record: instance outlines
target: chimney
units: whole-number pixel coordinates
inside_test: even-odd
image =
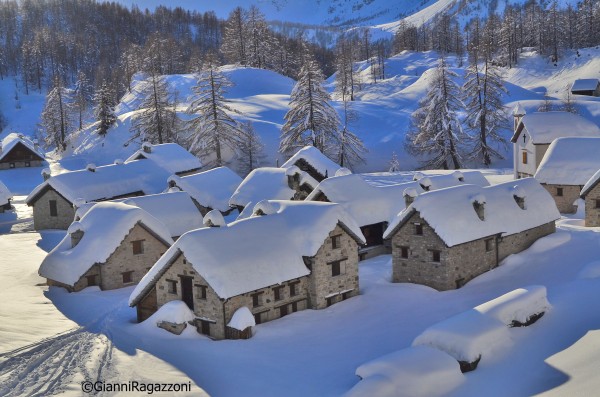
[[[519,101],[513,110],[514,126],[514,132],[516,132],[518,126],[521,120],[526,113]]]
[[[277,210],[273,204],[267,200],[262,200],[255,205],[253,209],[253,215],[257,216],[261,216],[273,214],[277,212]]]
[[[152,151],[152,145],[148,142],[144,142],[142,145],[142,149],[144,153],[151,153]]]
[[[432,182],[430,178],[428,177],[423,177],[417,181],[424,191],[430,191],[431,185],[432,187]]]
[[[114,161],[114,165],[122,165],[124,163],[122,159],[115,159]]]
[[[473,199],[473,207],[478,216],[480,220],[484,221],[485,219],[485,207],[486,201],[485,197],[481,194],[477,194]]]
[[[92,172],[96,172],[96,165],[92,163],[91,163],[86,166],[86,170]]]
[[[49,168],[44,168],[41,172],[42,178],[43,176],[44,181],[47,181],[51,176],[51,172]]]
[[[513,189],[513,197],[518,206],[523,210],[527,209],[526,208],[525,203],[526,194],[524,190],[519,186],[515,186]]]
[[[408,208],[414,201],[418,194],[417,189],[413,188],[406,188],[403,193],[403,195],[405,202],[405,206]]]
[[[454,171],[452,175],[460,182],[464,182],[464,175],[459,171]]]
[[[222,214],[219,210],[214,209],[210,211],[204,216],[203,221],[204,226],[209,227],[222,227],[226,226],[226,223]]]
[[[73,248],[78,245],[84,234],[83,226],[80,222],[76,221],[69,226],[67,233],[70,235],[71,239],[71,248]]]

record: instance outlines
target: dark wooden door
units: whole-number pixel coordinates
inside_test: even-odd
[[[192,311],[194,310],[193,293],[193,281],[192,277],[184,276],[180,276],[181,281],[182,299]]]

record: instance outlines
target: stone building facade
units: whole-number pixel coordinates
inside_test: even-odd
[[[205,334],[216,340],[231,337],[227,324],[238,309],[245,306],[251,310],[257,324],[274,320],[294,312],[310,308],[321,309],[348,298],[359,294],[358,263],[358,242],[338,224],[329,234],[314,257],[305,257],[304,261],[310,271],[309,275],[234,296],[224,299],[219,296],[202,275],[198,274],[183,253],[177,254],[144,296],[135,303],[138,315],[138,321],[144,321],[166,303],[173,300],[181,300],[187,303],[196,316],[194,323],[199,333]]]
[[[581,197],[585,200],[585,227],[600,227],[600,183],[596,183],[595,185],[586,191],[584,196]]]
[[[576,212],[577,208],[574,204],[579,197],[583,186],[575,185],[542,184],[543,187],[549,192],[556,203],[556,205],[560,213],[571,214]]]
[[[493,235],[453,246],[449,248],[431,226],[416,211],[396,232],[391,238],[392,244],[392,261],[393,267],[392,282],[406,282],[426,285],[441,291],[460,288],[470,280],[498,266],[499,262],[511,254],[517,253],[527,248],[538,239],[555,231],[555,223],[551,222],[529,230],[503,237],[499,235]]]
[[[33,210],[34,226],[35,230],[52,229],[67,229],[74,219],[75,213],[72,203],[65,198],[53,189],[49,188],[36,198],[35,202],[32,203]]]
[[[1,153],[0,165],[0,170],[19,168],[36,167],[41,167],[44,162],[44,158],[34,151],[29,148],[23,143],[20,142],[15,145],[6,153]],[[0,151],[1,152],[1,146]]]
[[[159,238],[140,223],[137,223],[104,263],[92,265],[90,269],[76,282],[74,286],[70,286],[48,279],[48,285],[59,286],[63,287],[70,291],[75,292],[90,286],[98,286],[103,290],[110,290],[129,286],[138,283],[151,267],[169,247],[168,243]]]

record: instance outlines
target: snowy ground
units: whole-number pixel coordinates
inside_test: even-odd
[[[600,310],[600,266],[597,255],[600,239],[600,229],[582,228],[580,220],[564,219],[556,234],[542,239],[526,252],[509,257],[499,268],[478,278],[457,291],[437,292],[424,286],[390,283],[391,265],[389,255],[360,263],[361,295],[324,310],[299,312],[277,321],[257,326],[255,338],[245,341],[212,341],[190,330],[178,337],[148,324],[135,324],[135,311],[126,305],[132,288],[103,292],[92,289],[70,294],[59,288],[46,288],[36,271],[46,251],[56,244],[65,232],[17,233],[0,236],[0,252],[11,252],[0,257],[0,271],[5,287],[0,290],[0,395],[47,394],[63,390],[78,396],[80,381],[86,378],[123,381],[143,380],[188,382],[188,378],[198,387],[215,396],[236,396],[241,395],[332,396],[342,394],[356,383],[355,369],[364,362],[410,345],[415,337],[428,326],[516,288],[532,284],[546,285],[553,309],[532,327],[512,330],[513,345],[496,356],[482,361],[478,369],[466,375],[467,381],[452,395],[531,395],[545,392],[551,395],[592,395],[600,384],[594,372],[600,360],[600,317],[594,314]]]

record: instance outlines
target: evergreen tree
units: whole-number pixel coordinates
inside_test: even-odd
[[[359,163],[364,163],[365,161],[363,156],[368,151],[360,138],[350,130],[350,126],[358,120],[358,114],[351,108],[351,101],[350,103],[346,97],[346,100],[342,101],[344,113],[342,126],[337,143],[337,162],[343,167],[351,169]]]
[[[95,131],[98,135],[105,136],[109,129],[115,122],[117,118],[114,112],[114,94],[107,83],[103,82],[99,89],[96,92],[94,96],[94,114],[95,118],[99,123]]]
[[[406,136],[406,142],[405,146],[408,153],[418,156],[424,156],[428,157],[423,162],[423,168],[446,169],[453,167],[457,169],[461,167],[461,160],[462,154],[461,141],[466,138],[458,118],[458,113],[463,104],[459,98],[460,90],[452,78],[458,76],[453,72],[449,70],[443,57],[439,59],[438,66],[434,72],[426,96],[419,102],[419,107],[413,114],[410,130]]]
[[[149,77],[144,83],[141,94],[142,100],[138,112],[133,115],[131,121],[131,128],[132,136],[128,142],[138,139],[155,144],[160,144],[168,142],[174,142],[176,139],[177,131],[173,129],[173,120],[176,116],[174,107],[170,100],[169,96],[168,85],[164,77],[159,75],[155,72],[151,72]]]
[[[74,95],[73,107],[77,114],[78,122],[78,129],[81,130],[83,126],[83,120],[84,114],[91,102],[93,97],[92,88],[88,79],[86,75],[81,71],[77,75],[77,80],[75,84]]]
[[[254,169],[258,167],[263,163],[265,158],[264,149],[264,145],[259,136],[254,129],[251,122],[245,122],[240,126],[243,133],[240,138],[238,151],[239,155],[239,167],[238,169],[242,175],[247,175]]]
[[[562,102],[562,108],[561,110],[575,114],[578,114],[578,111],[575,105],[575,99],[574,99],[569,86],[567,86],[567,87],[564,94]]]
[[[44,139],[47,147],[55,146],[58,151],[66,150],[66,145],[71,126],[71,121],[69,117],[71,105],[71,93],[63,85],[62,79],[56,75],[53,80],[53,88],[48,92],[43,110],[41,114],[41,125],[44,135]]]
[[[389,168],[388,172],[396,172],[400,171],[400,163],[397,156],[395,150],[392,154],[392,157],[389,163]]]
[[[192,117],[187,123],[191,131],[189,146],[192,153],[205,156],[210,155],[216,156],[212,164],[216,167],[224,165],[223,152],[225,147],[235,151],[244,133],[237,122],[227,112],[240,113],[229,105],[230,101],[224,96],[228,88],[234,85],[228,80],[225,75],[218,70],[214,63],[209,63],[205,71],[197,75],[197,84],[192,88],[193,97],[186,111]]]
[[[501,131],[508,128],[508,121],[502,103],[502,95],[507,92],[503,84],[498,68],[484,57],[481,70],[477,58],[472,58],[466,73],[463,89],[467,116],[465,120],[469,129],[474,133],[470,140],[475,144],[470,158],[480,160],[486,167],[491,165],[493,158],[501,159],[503,158],[498,149],[502,145],[506,145],[506,139],[501,135]]]
[[[279,152],[289,154],[306,145],[312,145],[324,153],[328,152],[329,148],[338,138],[340,121],[337,113],[330,103],[330,96],[323,86],[324,77],[317,63],[311,54],[305,51],[303,63],[298,80],[292,91],[289,106],[290,108],[284,117],[285,122],[282,128]]]
[[[234,63],[238,63],[244,66],[247,66],[247,55],[248,37],[246,37],[246,27],[247,13],[240,7],[236,7],[230,14],[224,26],[223,39],[221,47],[221,51],[228,62]]]

